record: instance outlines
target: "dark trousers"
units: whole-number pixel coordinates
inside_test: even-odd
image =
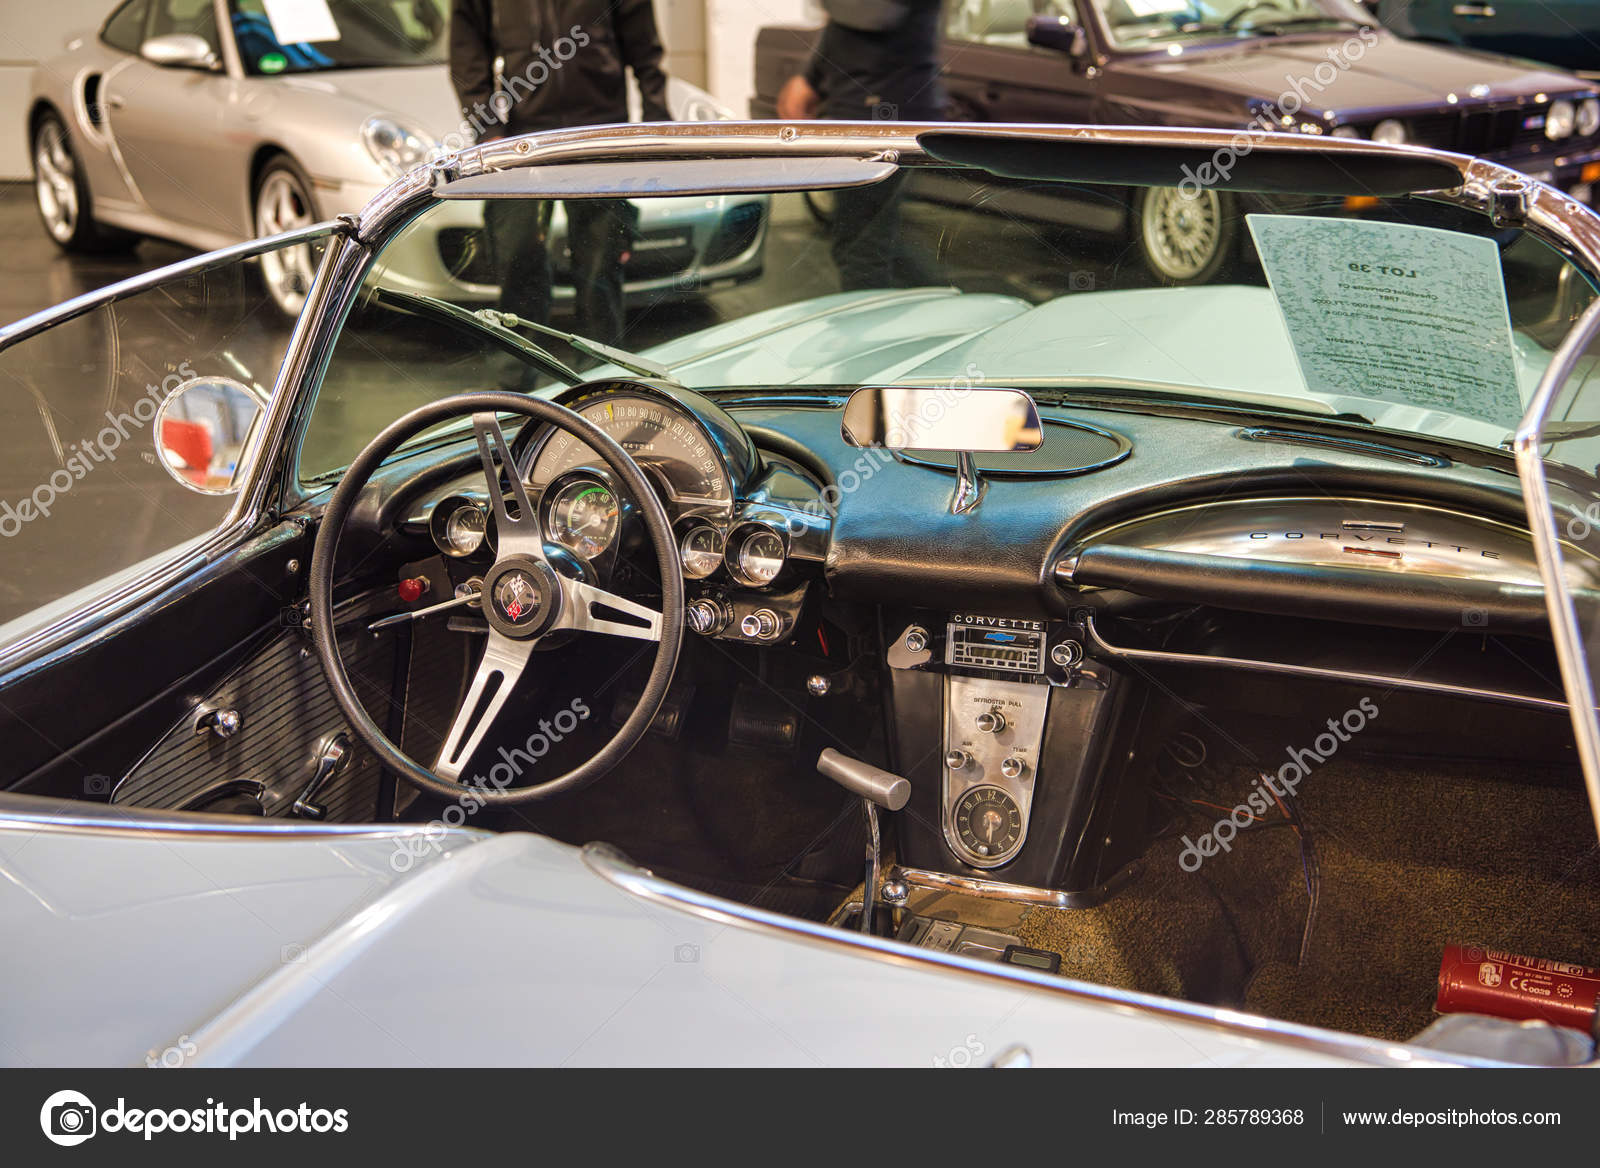
[[[635,211],[629,203],[615,200],[566,200],[567,244],[571,254],[571,279],[575,294],[576,333],[613,345],[621,341],[623,329],[623,258],[631,244]],[[553,203],[542,200],[509,199],[488,201],[485,211],[485,224],[494,265],[501,275],[501,309],[537,323],[549,324],[552,298],[552,265],[549,241]]]
[[[871,186],[840,189],[834,192],[831,253],[844,291],[915,286],[948,282],[939,279],[927,262],[902,245],[899,211],[908,174],[904,171]]]

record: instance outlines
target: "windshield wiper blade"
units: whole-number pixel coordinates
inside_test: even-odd
[[[435,297],[385,287],[380,284],[373,287],[373,296],[379,303],[439,318],[456,325],[480,330],[486,328],[507,348],[524,355],[546,372],[571,386],[581,385],[586,379],[546,350],[502,325],[496,320]]]
[[[587,338],[519,317],[515,314],[486,308],[478,310],[476,315],[487,322],[507,329],[524,328],[561,340],[576,351],[593,358],[611,363],[638,375],[665,380],[677,385],[681,384],[666,367],[638,354]]]
[[[1304,16],[1250,26],[1248,31],[1265,35],[1275,36],[1297,27],[1312,25],[1330,25],[1339,29],[1369,27],[1343,18],[1328,16]]]

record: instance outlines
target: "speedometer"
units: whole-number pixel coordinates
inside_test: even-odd
[[[721,453],[692,415],[667,398],[626,391],[599,394],[576,407],[578,412],[617,442],[666,489],[673,501],[693,503],[729,503],[733,497]],[[566,472],[582,467],[603,468],[606,464],[585,442],[563,431],[555,431],[539,449],[526,477],[530,485],[538,490]]]

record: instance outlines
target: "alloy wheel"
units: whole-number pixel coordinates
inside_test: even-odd
[[[1176,188],[1152,188],[1145,193],[1140,220],[1141,243],[1152,269],[1160,276],[1177,284],[1200,279],[1216,260],[1222,239],[1223,211],[1219,194],[1209,189],[1191,196]]]
[[[258,238],[274,235],[311,226],[316,220],[309,193],[297,175],[282,166],[270,170],[261,182],[256,198],[255,233]],[[311,244],[301,244],[262,254],[260,261],[263,279],[273,301],[286,315],[296,316],[303,307],[315,276],[315,259]]]
[[[57,242],[65,244],[71,240],[77,229],[79,214],[76,165],[66,141],[64,128],[51,117],[41,124],[36,134],[34,153],[35,187],[38,206],[48,231]]]

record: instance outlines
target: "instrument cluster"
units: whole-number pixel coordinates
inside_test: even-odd
[[[689,625],[701,635],[760,641],[779,641],[793,629],[805,591],[803,578],[790,569],[795,560],[823,560],[829,520],[797,507],[792,497],[774,497],[750,438],[718,405],[691,391],[644,382],[618,381],[584,386],[560,399],[628,452],[649,478],[673,523],[684,578],[691,583]],[[618,556],[628,552],[643,535],[636,507],[597,451],[566,431],[543,428],[519,434],[512,452],[550,550],[564,549],[578,570],[606,575]],[[443,555],[459,560],[496,552],[494,517],[478,484],[462,490],[464,482],[425,513],[429,535]]]

